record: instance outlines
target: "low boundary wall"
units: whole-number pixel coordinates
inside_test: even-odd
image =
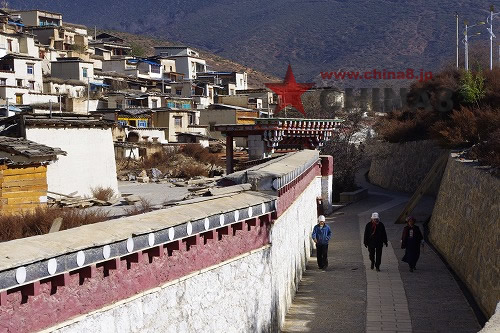
[[[310,233],[317,219],[316,199],[322,195],[321,186],[322,176],[320,159],[317,151],[304,151],[285,156],[253,173],[248,182],[254,184],[253,190],[216,197],[200,198],[181,203],[174,207],[146,214],[0,244],[0,331],[10,332],[43,330],[65,332],[132,332],[155,331],[173,332],[224,331],[274,332],[279,329],[291,302],[311,250]],[[259,182],[277,186],[272,190],[258,186]]]
[[[489,317],[493,315],[497,303],[500,299],[500,287],[499,283],[500,269],[498,262],[500,255],[500,233],[499,229],[500,213],[500,180],[484,171],[473,167],[470,163],[465,163],[457,160],[451,155],[447,165],[429,226],[429,237],[433,245],[441,254],[471,292],[484,313]]]

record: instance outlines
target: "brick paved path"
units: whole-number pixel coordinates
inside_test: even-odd
[[[367,199],[349,206],[327,218],[327,222],[333,230],[333,237],[329,247],[329,267],[327,271],[322,271],[317,268],[315,257],[311,258],[292,306],[286,318],[282,332],[413,332],[417,333],[446,332],[462,333],[477,332],[481,329],[472,310],[451,274],[435,253],[428,248],[423,252],[417,266],[418,270],[413,273],[409,273],[407,264],[399,260],[404,254],[399,242],[403,226],[392,224],[408,199],[407,195],[385,191],[368,184],[362,184],[370,189],[370,195]],[[380,272],[370,270],[368,252],[362,244],[361,235],[372,211],[379,211],[388,233],[389,247],[384,247]],[[432,200],[424,200],[413,213],[420,221],[432,211]]]

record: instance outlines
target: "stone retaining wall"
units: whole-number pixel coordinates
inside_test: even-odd
[[[499,277],[500,273],[499,261],[500,255],[500,233],[499,229],[500,215],[500,180],[479,169],[450,157],[447,167],[444,173],[441,185],[430,223],[430,240],[436,248],[444,257],[472,293],[482,310],[489,317],[493,315],[497,303],[500,299]]]
[[[371,183],[386,189],[411,193],[415,191],[440,155],[445,151],[436,146],[435,142],[429,141],[413,141],[415,142],[397,143],[378,142],[368,147],[370,156],[372,160],[368,176]],[[438,177],[426,194],[437,195],[439,189],[440,177]]]

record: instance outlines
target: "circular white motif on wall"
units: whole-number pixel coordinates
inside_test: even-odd
[[[175,235],[175,231],[173,227],[171,227],[168,232],[169,240],[172,241],[174,239]]]
[[[130,253],[134,250],[134,242],[133,238],[128,238],[126,244],[127,251]]]
[[[253,213],[253,211],[252,207],[249,207],[248,210],[248,217],[252,217]]]
[[[150,233],[148,236],[148,242],[149,246],[153,246],[155,243],[155,237],[154,233]]]
[[[235,211],[234,212],[234,218],[235,222],[239,221],[239,211],[237,210]]]
[[[205,218],[204,222],[204,226],[205,230],[209,230],[210,224],[209,219],[207,218]]]
[[[221,214],[219,219],[220,221],[220,226],[224,226],[225,221],[224,220],[224,216],[225,215]]]
[[[111,254],[111,249],[109,245],[105,245],[103,248],[103,258],[105,259],[109,259]]]
[[[191,222],[188,222],[186,228],[187,234],[189,237],[192,233],[192,226]]]
[[[265,203],[262,203],[261,207],[262,211],[262,214],[266,213],[266,208]]]
[[[79,251],[77,254],[76,258],[77,264],[78,267],[82,267],[84,265],[85,261],[85,253],[83,251]]]
[[[20,267],[16,269],[16,280],[18,284],[21,284],[25,282],[26,278],[26,271],[25,267]]]
[[[54,258],[53,258],[49,260],[47,266],[48,273],[51,275],[55,274],[57,270],[57,260]]]

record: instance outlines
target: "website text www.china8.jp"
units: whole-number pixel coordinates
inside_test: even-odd
[[[389,71],[385,69],[381,70],[373,69],[374,70],[361,72],[357,71],[343,71],[321,72],[321,78],[324,80],[393,80],[417,80],[421,82],[426,81],[432,79],[432,72],[422,70],[416,71],[413,69],[407,69],[404,71]]]

